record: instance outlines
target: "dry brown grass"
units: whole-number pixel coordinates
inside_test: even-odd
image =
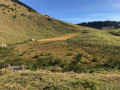
[[[27,52],[27,54],[26,54],[22,57],[30,59],[31,58],[36,55],[40,55],[38,54],[43,53],[44,55],[48,53],[50,53],[54,56],[60,58],[64,60],[64,59],[69,61],[70,60],[74,58],[78,53],[82,53],[84,57],[85,60],[91,60],[92,58],[92,56],[87,53],[82,49],[80,49],[82,48],[78,46],[73,44],[69,44],[63,41],[55,41],[51,42],[32,42],[20,45],[17,45],[16,50],[17,50],[21,53],[23,52]],[[67,54],[68,54],[70,53],[73,55],[67,56]]]
[[[46,88],[54,90],[62,90],[66,89],[71,90],[75,89],[76,90],[109,90],[119,90],[120,80],[120,75],[118,74],[85,74],[86,73],[79,74],[72,72],[62,73],[58,72],[54,72],[54,73],[49,71],[43,70],[39,70],[34,72],[33,71],[27,72],[29,71],[19,72],[14,73],[3,75],[5,76],[0,76],[0,80],[3,82],[0,82],[0,89],[9,90],[9,89],[14,90],[12,89],[23,90],[33,90],[37,89],[42,90]]]

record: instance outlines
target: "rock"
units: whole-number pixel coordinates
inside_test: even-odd
[[[16,66],[12,66],[9,64],[7,64],[3,66],[3,68],[7,68],[10,72],[23,71],[27,70],[26,69],[26,66],[24,65]]]
[[[50,17],[50,16],[46,14],[42,14],[45,15],[43,16]]]
[[[8,64],[5,65],[1,68],[6,68],[11,66]]]
[[[2,44],[1,47],[2,48],[7,48],[7,45],[6,44]]]
[[[31,38],[30,37],[29,41],[35,41],[35,39]]]

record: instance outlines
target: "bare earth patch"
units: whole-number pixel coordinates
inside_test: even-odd
[[[41,39],[37,41],[41,42],[45,42],[52,41],[62,40],[66,40],[75,36],[79,35],[79,33],[74,33],[72,34],[71,34],[59,37],[51,38],[45,39]]]

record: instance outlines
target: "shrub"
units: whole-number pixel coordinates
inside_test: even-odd
[[[71,82],[71,83],[74,88],[76,88],[76,90],[84,90],[79,88],[83,87],[82,86],[80,81],[75,81]]]
[[[43,69],[47,69],[47,67],[52,67],[50,66],[54,67],[59,66],[57,67],[61,68],[65,65],[64,64],[61,59],[57,58],[55,60],[54,56],[40,57],[38,56],[40,55],[35,55],[34,58],[34,60],[30,60],[28,64],[27,62],[27,66],[31,69],[34,70],[41,69],[39,68]],[[53,70],[52,68],[51,70]]]
[[[14,3],[13,5],[16,7],[18,6]]]
[[[97,62],[97,58],[93,58],[92,61],[93,62]]]
[[[52,19],[48,18],[47,19],[48,21],[52,21]]]
[[[90,70],[89,73],[94,73],[94,70]]]
[[[23,52],[18,56],[24,56],[27,52],[28,51],[25,51]]]
[[[45,54],[41,53],[40,52],[40,56],[43,56]]]
[[[14,15],[13,18],[16,18],[16,15]]]
[[[61,71],[65,72],[70,71],[70,68],[68,63],[65,63],[63,67],[62,66],[63,70]]]
[[[38,58],[39,56],[40,55],[36,55],[32,58]]]
[[[82,56],[83,56],[80,52],[74,59],[79,62],[82,58]]]
[[[16,10],[13,8],[12,8],[8,8],[12,11]]]
[[[11,72],[7,69],[9,68],[2,68],[0,71],[0,75],[3,75],[9,73]]]
[[[56,72],[62,72],[62,68],[58,66],[54,66],[53,70],[51,71]]]
[[[90,81],[84,80],[86,81],[81,82],[82,86],[86,89],[95,90],[97,89],[97,84],[95,83],[96,82]]]
[[[6,14],[4,11],[3,14]]]
[[[119,70],[120,68],[120,60],[116,59],[110,59],[103,65],[106,67],[115,68],[116,66]]]
[[[53,66],[57,65],[61,66],[62,62],[60,59],[55,59],[53,63],[52,64]]]
[[[67,53],[66,56],[72,56],[72,53]]]
[[[51,56],[53,54],[50,53],[48,53],[44,56]]]
[[[69,70],[71,71],[72,70],[76,72],[83,72],[85,70],[81,67],[83,67],[81,63],[80,62],[82,58],[82,54],[78,53],[80,54],[77,54],[77,55],[74,59],[69,65]]]

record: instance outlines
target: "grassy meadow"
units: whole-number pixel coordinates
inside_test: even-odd
[[[90,31],[85,32],[81,32],[80,35],[77,36],[67,40],[68,41],[62,41],[42,42],[37,41],[33,42],[28,42],[20,43],[12,45],[11,44],[9,48],[3,49],[1,47],[0,53],[1,51],[1,58],[0,62],[3,66],[3,64],[19,65],[23,64],[28,66],[28,68],[32,70],[43,69],[53,71],[62,71],[60,72],[70,71],[72,70],[78,73],[84,72],[83,73],[89,72],[92,73],[97,72],[101,72],[101,70],[108,72],[111,70],[113,71],[115,70],[119,71],[120,65],[119,55],[120,51],[119,46],[119,39],[120,37],[115,35],[111,34],[111,31],[104,31],[92,29],[88,30]],[[113,30],[116,31],[118,30]]]
[[[17,0],[0,0],[0,16],[2,17],[0,20],[0,44],[5,43],[9,47],[5,48],[0,48],[0,68],[3,72],[0,75],[0,90],[119,90],[120,88],[120,29],[110,30],[102,30],[74,25],[69,23],[54,19],[54,18],[37,13],[36,11],[22,3]],[[2,68],[4,64],[9,64],[13,66],[23,65],[27,66],[28,71],[21,71],[12,73],[8,70]],[[69,39],[64,37],[60,40],[60,36],[63,36],[67,34],[70,38]],[[77,35],[71,38],[69,34],[73,34],[77,32]],[[29,41],[30,37],[36,40],[34,41]],[[49,38],[55,39],[50,42]],[[49,41],[44,41],[43,39],[47,39]]]

